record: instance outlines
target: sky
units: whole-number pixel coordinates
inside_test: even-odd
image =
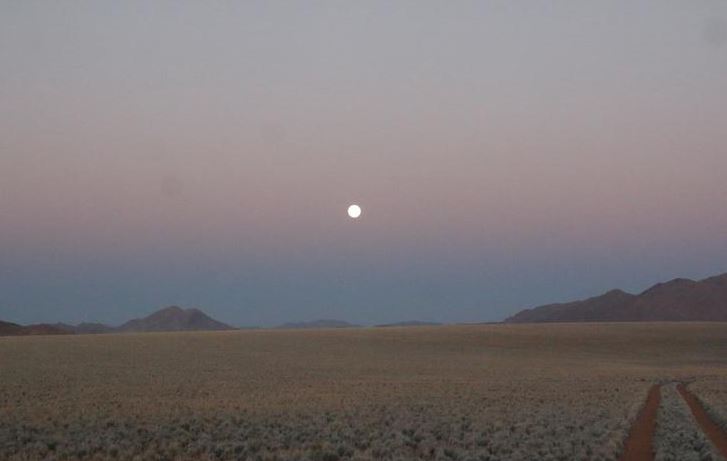
[[[198,308],[232,325],[267,325],[324,318],[371,324],[413,319],[446,322],[498,321],[525,307],[589,297],[618,286],[634,293],[673,277],[701,278],[727,271],[727,1],[436,1],[54,2],[0,1],[0,319],[22,323],[99,321],[115,325],[169,305]],[[345,212],[350,203],[361,204],[363,215],[354,221]]]

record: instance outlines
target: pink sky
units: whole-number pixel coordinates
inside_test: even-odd
[[[720,2],[593,3],[589,5],[485,3],[370,3],[356,6],[316,1],[306,7],[272,2],[219,5],[129,4],[10,4],[0,7],[0,101],[0,253],[5,253],[6,299],[0,298],[0,318],[22,318],[18,306],[30,309],[29,319],[47,315],[51,301],[67,297],[69,317],[105,319],[167,301],[152,293],[155,282],[179,290],[181,301],[205,303],[205,292],[217,290],[210,303],[236,322],[267,322],[326,314],[365,319],[357,305],[385,305],[392,292],[360,276],[368,270],[427,285],[427,277],[439,277],[449,312],[437,311],[434,302],[404,288],[396,295],[411,305],[399,314],[459,320],[492,319],[530,302],[556,300],[621,283],[635,288],[664,276],[700,276],[727,266],[727,128],[727,34],[722,32],[727,10]],[[204,272],[232,266],[268,287],[292,277],[283,290],[319,286],[305,303],[266,317],[258,311],[289,302],[253,295],[255,306],[235,311],[242,302],[237,288],[226,299],[209,279],[193,294],[165,275],[165,261],[182,261]],[[82,266],[115,286],[100,298],[125,293],[108,311],[39,261],[51,261],[55,271]],[[616,253],[625,255],[602,272],[552,279],[553,290],[537,274],[519,277],[525,296],[503,294],[509,274],[530,274],[532,267],[548,260],[557,268],[593,267]],[[358,288],[357,299],[348,305],[345,290],[325,284],[340,262],[350,271],[349,284]],[[482,277],[495,273],[479,294],[477,282],[460,288],[455,281],[475,266]],[[139,265],[146,282],[119,283],[118,267]],[[365,216],[354,223],[344,213],[350,202],[361,203]],[[308,261],[312,279],[290,276]],[[333,296],[342,311],[317,308]],[[385,320],[391,309],[370,312],[372,321]],[[663,254],[679,249],[666,265]]]

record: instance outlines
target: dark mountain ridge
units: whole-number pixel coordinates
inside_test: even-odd
[[[356,328],[361,326],[344,321],[332,319],[321,319],[307,322],[290,322],[274,327],[278,329],[304,329],[327,328]]]
[[[574,302],[551,304],[521,311],[505,320],[506,323],[573,322],[614,322],[637,321],[727,321],[727,273],[698,281],[682,278],[677,278],[667,282],[659,283],[636,295],[619,290],[612,290],[600,296]]]
[[[155,312],[148,316],[140,319],[133,319],[118,327],[117,331],[127,332],[178,331],[204,331],[211,330],[215,331],[224,330],[231,330],[235,328],[213,319],[200,310],[195,308],[183,309],[177,306],[171,306]]]
[[[235,328],[213,319],[197,308],[183,309],[177,306],[171,306],[157,311],[146,317],[138,319],[133,319],[118,327],[114,327],[99,323],[82,323],[74,325],[64,323],[28,325],[24,326],[9,322],[0,321],[0,336],[34,335],[43,334],[53,335],[58,334],[98,334],[120,332],[185,331],[230,330]]]
[[[378,328],[401,327],[406,327],[429,326],[438,326],[442,325],[441,323],[415,320],[404,321],[396,322],[392,323],[380,324],[374,326]]]
[[[0,336],[18,336],[41,335],[55,335],[69,334],[71,333],[54,325],[44,324],[37,324],[25,325],[25,326],[9,322],[0,321]]]
[[[53,324],[53,326],[71,333],[78,334],[95,334],[110,333],[116,330],[114,327],[99,323],[82,322],[77,325],[62,323]]]

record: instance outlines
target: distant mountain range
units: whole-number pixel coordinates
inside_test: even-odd
[[[15,336],[38,335],[47,335],[68,334],[72,333],[53,325],[45,324],[21,325],[9,322],[0,321],[0,336]]]
[[[404,321],[392,323],[382,324],[375,325],[375,327],[383,328],[390,327],[406,327],[429,326],[437,326],[442,325],[441,323],[412,320],[410,321]]]
[[[584,300],[558,304],[552,304],[524,310],[506,319],[505,323],[574,322],[612,322],[635,321],[727,321],[727,273],[699,281],[681,278],[657,284],[637,295],[627,293],[620,290],[612,290],[602,295]]]
[[[504,323],[585,322],[687,321],[727,321],[727,273],[698,281],[681,278],[657,284],[639,294],[634,295],[617,289],[589,299],[565,303],[551,304],[524,310],[506,319]],[[157,311],[146,317],[131,320],[117,327],[96,323],[84,323],[73,325],[63,323],[22,325],[0,320],[0,336],[75,334],[95,334],[123,332],[201,331],[206,330],[232,330],[236,328],[211,318],[199,309],[183,309],[174,305]],[[331,319],[322,319],[313,321],[285,323],[276,327],[280,329],[353,328],[362,326],[344,321]],[[441,325],[437,323],[413,320],[379,325],[375,327],[404,327]]]
[[[354,328],[362,326],[344,321],[332,319],[321,319],[307,322],[295,322],[285,323],[276,327],[279,329],[305,329],[328,328]]]
[[[116,328],[100,323],[90,323],[84,322],[77,325],[73,325],[64,323],[58,323],[51,325],[69,333],[78,334],[93,334],[108,333],[116,331],[118,330]]]
[[[157,311],[146,317],[139,319],[133,319],[118,327],[113,327],[99,323],[84,323],[73,325],[63,323],[30,325],[24,326],[8,322],[0,321],[0,336],[71,334],[95,334],[121,332],[152,332],[177,331],[233,330],[233,327],[213,319],[198,309],[185,309],[175,306],[171,306]]]

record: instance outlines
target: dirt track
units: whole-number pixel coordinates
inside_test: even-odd
[[[654,460],[655,454],[653,443],[657,419],[657,415],[661,398],[660,385],[653,385],[649,392],[646,401],[633,425],[625,444],[625,449],[620,461],[641,461]],[[685,385],[681,383],[677,385],[677,390],[688,405],[695,419],[704,433],[722,456],[727,458],[727,433],[715,423],[707,413],[698,399],[687,389]]]
[[[697,422],[705,434],[723,457],[727,458],[727,433],[714,422],[707,413],[699,401],[683,384],[678,384],[677,389],[688,405]]]
[[[656,427],[656,418],[661,398],[660,385],[653,385],[649,392],[646,401],[637,418],[626,441],[624,452],[620,461],[633,461],[654,460],[653,439]]]

